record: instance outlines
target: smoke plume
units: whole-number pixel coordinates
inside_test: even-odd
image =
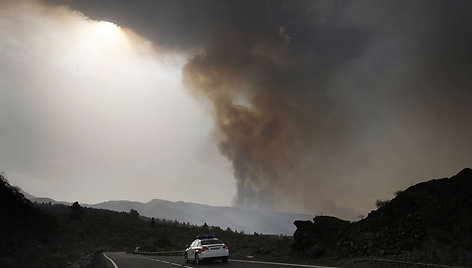
[[[465,166],[470,166],[472,108],[469,104],[472,68],[470,3],[466,1],[439,1],[241,1],[143,1],[140,5],[126,1],[108,8],[105,1],[67,1],[69,5],[94,18],[107,19],[125,27],[129,27],[164,47],[185,51],[190,57],[183,69],[183,80],[197,98],[210,104],[219,150],[232,164],[237,188],[236,206],[332,214],[351,219],[373,207],[375,199],[390,197],[392,193],[420,180],[453,174]]]
[[[280,26],[278,33],[275,29],[272,38],[266,39],[245,33],[235,34],[214,40],[204,52],[199,52],[191,58],[184,68],[184,79],[188,86],[196,90],[196,94],[207,98],[211,101],[219,150],[232,164],[237,187],[236,205],[255,208],[273,209],[274,199],[279,199],[276,189],[285,188],[284,180],[296,180],[294,171],[298,169],[299,157],[305,153],[296,142],[302,142],[309,146],[316,141],[309,122],[316,123],[316,115],[325,105],[312,106],[312,103],[303,103],[303,98],[310,94],[310,87],[305,86],[306,80],[316,79],[316,69],[313,70],[314,76],[310,78],[301,76],[297,71],[304,67],[290,55],[287,49],[290,44],[290,38]]]
[[[420,75],[430,76],[434,73],[446,81],[463,79],[452,74],[431,70],[437,63],[422,66],[413,77],[399,77],[400,73],[418,63],[419,59],[433,57],[444,64],[456,68],[450,59],[460,56],[459,52],[448,49],[442,53],[437,35],[445,34],[451,38],[447,45],[461,46],[461,36],[445,32],[455,27],[458,22],[435,9],[424,6],[403,6],[426,11],[426,15],[422,17],[427,28],[408,30],[416,21],[416,11],[406,15],[407,22],[399,35],[393,32],[381,37],[381,30],[393,30],[390,25],[375,25],[372,21],[362,22],[351,16],[350,12],[361,13],[357,6],[346,5],[328,6],[318,3],[316,11],[321,12],[320,8],[345,12],[339,21],[316,22],[317,14],[307,14],[297,9],[302,21],[286,26],[296,34],[292,39],[284,24],[273,24],[272,28],[255,30],[233,25],[211,40],[204,50],[195,54],[184,67],[184,75],[187,85],[196,90],[197,95],[206,97],[211,103],[220,152],[232,163],[237,187],[236,206],[271,209],[275,206],[279,209],[289,202],[300,202],[306,209],[310,207],[345,216],[350,213],[334,203],[337,198],[327,196],[324,190],[331,194],[335,192],[336,184],[348,184],[352,178],[375,165],[388,170],[388,156],[397,145],[398,140],[384,140],[383,133],[376,137],[369,136],[384,120],[391,120],[392,114],[403,115],[402,109],[409,109],[408,100],[404,106],[395,106],[393,112],[383,110],[383,95],[370,100],[372,94],[398,94],[405,98],[404,90],[426,93],[428,84]],[[399,60],[389,58],[388,51],[380,51],[386,38],[398,38],[399,46],[392,53],[400,53],[403,59]],[[432,41],[428,52],[409,48],[400,42],[427,42]],[[401,131],[416,131],[417,126],[406,123],[400,127]],[[388,80],[392,77],[400,84],[395,88]],[[373,14],[384,9],[378,6],[371,10]],[[461,89],[451,89],[450,96],[454,95]],[[420,151],[426,149],[420,145],[413,150]],[[296,32],[304,27],[306,32],[301,34]],[[417,102],[422,96],[415,96],[413,102]],[[460,117],[460,108],[453,107]],[[454,54],[442,58],[443,53]],[[443,18],[441,23],[434,22],[439,18]],[[394,157],[404,157],[401,152]],[[306,15],[313,15],[310,22]],[[375,71],[375,64],[382,69]],[[325,161],[331,166],[322,166]],[[366,141],[372,144],[358,144]],[[374,20],[383,21],[378,16]],[[442,23],[451,24],[438,27]],[[368,148],[377,145],[378,149]],[[442,91],[440,86],[434,90]],[[410,164],[415,165],[412,158]]]

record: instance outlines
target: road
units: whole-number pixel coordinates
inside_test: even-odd
[[[148,256],[138,255],[116,252],[108,252],[104,254],[108,268],[166,268],[166,267],[170,268],[183,267],[187,268],[200,267],[214,268],[223,267],[227,268],[236,267],[246,268],[263,267],[271,268],[284,267],[297,267],[320,268],[334,268],[324,266],[304,265],[273,263],[240,260],[230,259],[228,263],[216,262],[203,264],[198,266],[193,263],[187,264],[184,261],[183,257],[179,256]]]

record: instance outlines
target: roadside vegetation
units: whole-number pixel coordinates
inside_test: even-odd
[[[290,248],[293,241],[291,237],[274,235],[249,234],[207,225],[199,226],[167,220],[142,217],[135,209],[128,212],[118,212],[82,207],[77,201],[70,206],[59,204],[43,204],[33,203],[24,197],[18,188],[11,186],[2,173],[0,180],[0,205],[2,213],[0,224],[0,267],[65,267],[78,261],[82,256],[94,256],[94,252],[107,251],[122,251],[133,252],[138,245],[142,251],[158,252],[165,251],[181,251],[200,234],[214,234],[227,244],[233,257],[281,260],[290,255]]]

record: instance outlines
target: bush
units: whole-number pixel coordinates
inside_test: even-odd
[[[389,200],[382,200],[378,199],[377,201],[376,199],[376,206],[377,208],[381,208],[388,204],[391,201]]]

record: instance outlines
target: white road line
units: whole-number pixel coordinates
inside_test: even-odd
[[[157,259],[147,258],[145,258],[145,259],[157,262],[160,262],[173,265],[175,266],[184,267],[188,267],[177,263],[174,263],[170,262]],[[193,268],[192,266],[191,268]]]
[[[338,268],[336,267],[323,266],[311,265],[296,264],[282,263],[270,262],[256,261],[242,260],[234,259],[230,259],[230,261],[234,262],[253,263],[258,264],[262,264],[277,265],[282,266],[301,267],[320,268]]]
[[[230,261],[235,262],[251,263],[260,264],[276,265],[283,266],[299,267],[316,268],[337,268],[339,267],[324,266],[310,265],[296,264],[284,263],[270,262],[256,261],[244,260],[234,259],[230,259]],[[193,268],[195,267],[184,265],[186,266],[179,264],[170,262],[162,260],[156,259],[146,258],[146,259],[158,262],[160,262],[177,266],[188,268]],[[117,268],[119,267],[114,267]]]
[[[104,253],[102,254],[111,262],[114,267],[115,268],[119,268],[114,261],[110,258]]]

